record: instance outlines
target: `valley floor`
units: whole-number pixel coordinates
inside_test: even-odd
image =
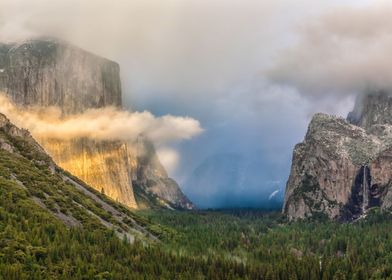
[[[215,260],[223,266],[227,266],[228,270],[220,270],[212,266],[201,270],[208,273],[199,278],[216,279],[235,279],[239,278],[252,279],[392,279],[392,218],[390,214],[382,213],[377,209],[373,209],[367,218],[351,224],[345,224],[328,221],[314,221],[288,222],[278,213],[247,210],[219,211],[181,212],[165,211],[140,213],[151,222],[161,224],[164,230],[161,235],[164,251],[186,258],[186,256],[207,261]],[[208,263],[202,262],[203,267]]]
[[[3,187],[0,196],[0,279],[180,279],[392,279],[392,221],[391,216],[374,211],[366,219],[353,224],[342,224],[324,221],[288,222],[278,213],[269,213],[247,210],[179,212],[169,211],[140,211],[135,214],[160,241],[156,242],[136,241],[131,245],[126,239],[120,240],[113,231],[87,224],[84,228],[67,228],[62,222],[54,222],[51,216],[34,204],[27,204],[22,195],[12,191],[11,187]]]

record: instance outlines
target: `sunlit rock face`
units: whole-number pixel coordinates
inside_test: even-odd
[[[135,158],[131,158],[128,149],[128,144],[116,141],[95,141],[87,139],[82,139],[68,140],[64,141],[51,139],[39,139],[39,141],[58,164],[63,168],[97,189],[115,200],[133,208],[137,207],[133,192],[132,183],[132,167],[136,165]]]
[[[392,97],[384,92],[377,92],[359,98],[353,111],[349,115],[347,120],[340,118],[323,114],[315,114],[309,126],[308,131],[303,142],[295,146],[291,171],[287,184],[283,211],[289,218],[294,219],[318,216],[326,216],[330,218],[348,221],[353,220],[364,214],[372,207],[380,207],[384,209],[390,209],[392,205],[392,192],[391,188],[392,174]]]
[[[118,64],[85,51],[62,41],[51,39],[39,39],[17,44],[0,44],[0,91],[6,92],[16,104],[27,106],[59,106],[64,116],[80,113],[88,109],[109,106],[122,107],[120,72]],[[39,139],[40,143],[60,166],[117,201],[132,208],[138,208],[138,203],[134,193],[134,186],[138,187],[138,195],[141,191],[148,196],[152,196],[164,206],[189,209],[193,207],[192,203],[185,197],[176,183],[168,177],[166,172],[160,163],[151,144],[144,137],[133,143],[128,143],[121,141],[96,141],[89,139],[56,140],[52,139]],[[150,145],[151,149],[147,153],[145,147]]]

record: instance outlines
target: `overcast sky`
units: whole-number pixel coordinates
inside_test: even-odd
[[[258,0],[84,0],[0,0],[0,41],[13,41],[39,35],[56,36],[91,51],[119,62],[122,72],[124,103],[131,110],[148,110],[158,116],[171,114],[198,119],[205,132],[188,141],[174,142],[159,149],[162,156],[171,174],[181,185],[190,198],[203,207],[240,206],[263,206],[273,190],[280,189],[281,195],[288,176],[294,144],[302,140],[312,114],[318,111],[345,116],[351,108],[355,95],[369,89],[391,87],[392,65],[387,58],[392,45],[392,5],[385,1]],[[234,183],[228,183],[222,177],[221,171],[214,159],[241,162],[222,165],[228,173],[234,168],[238,174]],[[206,175],[205,182],[194,183],[195,169]],[[207,182],[215,182],[213,187]]]

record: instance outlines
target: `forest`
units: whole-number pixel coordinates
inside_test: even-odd
[[[268,213],[252,210],[181,212],[165,211],[142,211],[137,214],[148,221],[150,229],[159,236],[160,241],[156,242],[137,241],[131,245],[127,240],[121,240],[111,231],[98,226],[94,222],[86,223],[83,227],[69,228],[36,205],[30,203],[24,195],[11,185],[3,183],[0,192],[0,242],[1,246],[0,259],[0,279],[260,279],[392,279],[392,227],[391,216],[376,209],[365,219],[349,224],[326,221],[287,222],[279,213]]]

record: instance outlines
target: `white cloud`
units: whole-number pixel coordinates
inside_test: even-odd
[[[63,117],[62,118],[60,109],[55,107],[43,108],[20,108],[15,105],[4,95],[0,95],[0,112],[4,114],[14,123],[19,126],[29,130],[33,136],[40,138],[66,139],[79,138],[87,138],[101,140],[115,140],[134,141],[138,136],[143,135],[157,144],[166,144],[175,141],[189,139],[201,133],[202,129],[198,121],[187,117],[179,117],[168,115],[160,117],[155,117],[149,112],[129,112],[110,107],[99,109],[91,109],[79,114]]]
[[[157,154],[161,162],[165,168],[168,173],[170,174],[174,173],[179,163],[180,159],[179,153],[174,149],[166,147],[159,147],[157,150]]]

